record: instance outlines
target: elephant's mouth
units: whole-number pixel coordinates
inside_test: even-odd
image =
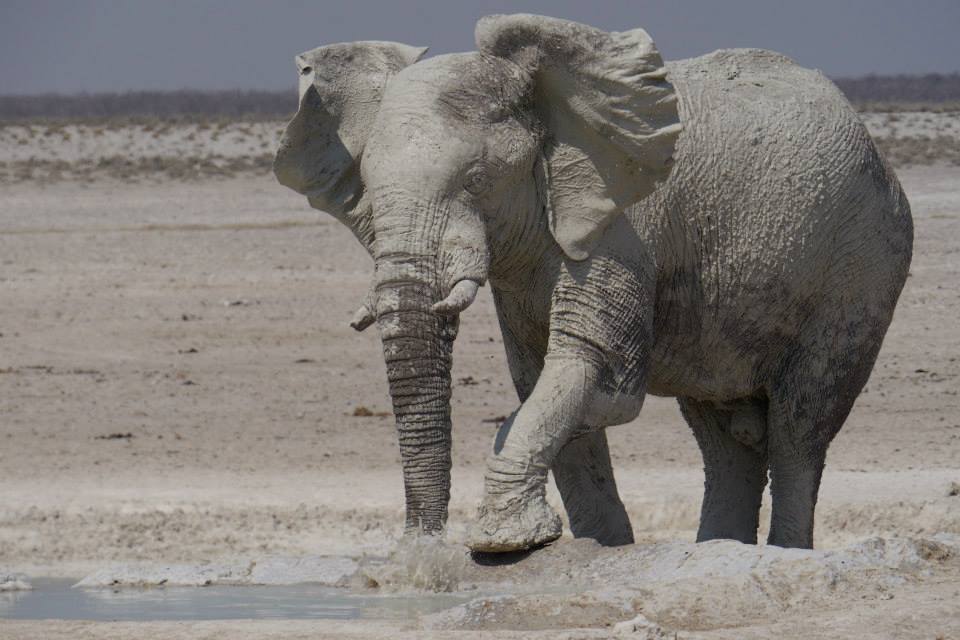
[[[305,162],[308,157],[322,153],[331,153],[329,148],[318,149],[316,154],[311,153],[312,149],[310,143],[298,144],[285,138],[278,149],[273,165],[273,171],[279,183],[307,197],[313,207],[318,200],[325,206],[335,205],[338,211],[357,202],[362,192],[359,178],[353,165],[345,163],[332,165],[336,168],[331,172],[330,167],[317,171],[310,171],[304,168],[314,164]]]
[[[319,181],[307,187],[303,193],[307,198],[309,203],[313,208],[326,210],[330,209],[332,213],[348,213],[354,209],[361,200],[363,193],[362,185],[359,178],[353,170],[345,170],[334,176],[329,177],[321,183]]]

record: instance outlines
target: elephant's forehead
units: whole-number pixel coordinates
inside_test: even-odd
[[[418,110],[425,114],[442,115],[464,122],[486,122],[499,121],[522,96],[526,85],[519,69],[505,61],[476,53],[462,53],[437,56],[417,63],[404,69],[388,83],[383,103],[383,109]]]
[[[391,47],[391,43],[370,41],[328,44],[299,54],[294,58],[298,65],[305,66],[330,67],[331,72],[343,72],[347,69],[355,71],[367,71],[374,72],[382,69],[384,64],[392,63],[397,67],[401,67],[405,64],[396,49]]]
[[[431,57],[403,69],[398,75],[403,81],[416,82],[442,87],[449,83],[455,84],[457,79],[476,70],[480,64],[477,53],[455,53]]]

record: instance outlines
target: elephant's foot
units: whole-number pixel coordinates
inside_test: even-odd
[[[562,531],[561,519],[547,503],[542,486],[537,490],[531,490],[525,493],[513,492],[496,495],[488,493],[478,509],[478,518],[469,531],[466,544],[472,551],[483,552],[504,552],[521,551],[536,548],[560,538]]]

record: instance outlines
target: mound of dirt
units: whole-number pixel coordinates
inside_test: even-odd
[[[428,629],[556,629],[576,627],[600,627],[641,614],[666,629],[700,631],[773,621],[788,613],[841,608],[851,601],[890,601],[902,587],[956,578],[960,568],[960,535],[940,534],[927,538],[875,538],[840,550],[801,550],[718,541],[699,544],[673,543],[606,548],[581,540],[558,544],[537,552],[515,564],[486,566],[468,563],[459,588],[492,593],[443,612],[424,617],[421,623]]]

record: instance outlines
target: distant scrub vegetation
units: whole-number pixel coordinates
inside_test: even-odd
[[[63,95],[0,96],[0,121],[49,119],[101,119],[151,117],[175,118],[210,117],[222,118],[277,119],[290,117],[297,107],[296,93],[293,89],[285,91],[207,91],[188,90],[164,92],[152,91]],[[863,110],[880,111],[923,110],[960,110],[960,73],[942,74],[883,76],[873,75],[857,78],[839,78],[834,80],[851,101]]]

